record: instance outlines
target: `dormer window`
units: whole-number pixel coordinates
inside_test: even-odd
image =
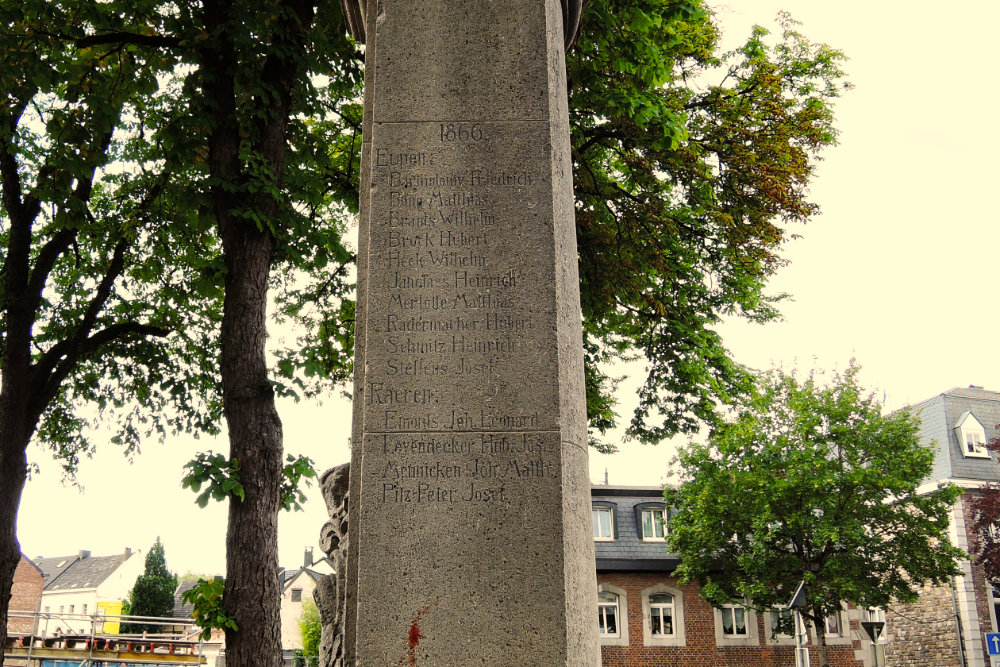
[[[662,508],[655,507],[653,508],[644,508],[641,512],[642,538],[645,541],[663,540],[665,537],[665,510]]]
[[[595,505],[592,509],[593,529],[594,539],[600,541],[609,541],[614,539],[613,524],[613,508],[608,506],[599,506]]]
[[[972,413],[967,411],[959,419],[955,428],[962,450],[963,456],[968,457],[989,458],[989,453],[986,447],[986,436],[985,429],[982,424]]]

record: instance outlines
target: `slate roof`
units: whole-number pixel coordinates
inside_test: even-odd
[[[611,506],[613,515],[614,539],[609,541],[594,541],[597,571],[672,571],[680,562],[679,556],[668,554],[665,541],[642,541],[638,506],[651,504],[663,506],[663,490],[659,487],[623,487],[595,485],[591,491],[593,505]]]
[[[44,590],[48,591],[89,589],[97,587],[113,574],[115,570],[129,558],[131,554],[119,554],[114,556],[78,558],[68,566],[64,568],[60,574],[46,584]]]
[[[180,582],[174,596],[174,604],[170,615],[174,618],[193,618],[194,603],[186,603],[182,601],[182,594],[193,588],[198,582],[197,580],[187,580]]]
[[[32,560],[41,572],[46,586],[80,558],[78,553],[71,556],[52,557],[48,558],[42,557],[37,557]]]
[[[1000,467],[995,453],[991,453],[989,458],[967,457],[963,455],[962,446],[955,428],[968,413],[975,417],[985,429],[987,441],[1000,436],[1000,393],[975,386],[953,388],[910,407],[912,413],[921,419],[920,439],[923,445],[935,449],[935,462],[929,481],[948,479],[961,479],[977,481],[1000,481]]]
[[[301,568],[295,570],[285,571],[285,576],[282,582],[282,588],[283,592],[289,588],[300,574],[304,573],[311,578],[313,582],[317,582],[320,578],[321,574],[309,568]]]

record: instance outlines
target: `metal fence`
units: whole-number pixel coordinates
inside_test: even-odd
[[[111,664],[138,667],[168,665],[218,665],[217,657],[222,653],[222,642],[204,642],[200,636],[200,630],[192,618],[167,618],[103,614],[76,614],[45,612],[27,612],[12,610],[8,614],[11,619],[27,619],[21,626],[34,628],[30,633],[9,632],[3,651],[5,664],[32,667],[60,667],[64,665],[76,667],[102,667]],[[121,632],[122,627],[129,625],[152,626],[157,632],[127,633]]]

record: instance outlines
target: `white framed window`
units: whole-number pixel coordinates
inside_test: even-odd
[[[824,618],[824,621],[821,626],[825,634],[825,640],[828,645],[835,645],[846,644],[851,642],[849,627],[847,620],[846,611],[842,608],[841,610]]]
[[[72,614],[75,613],[75,605],[69,605],[69,608],[68,613]]]
[[[745,638],[749,636],[748,610],[744,606],[736,604],[726,604],[720,610],[723,636],[733,638]]]
[[[987,455],[985,445],[982,437],[979,433],[969,432],[965,432],[965,452],[967,456],[982,456]]]
[[[649,596],[650,622],[650,634],[655,637],[672,637],[676,634],[674,625],[675,613],[674,596],[668,593],[658,593]]]
[[[681,647],[686,645],[684,622],[683,594],[681,590],[672,587],[662,582],[644,590],[642,594],[643,620],[643,637],[645,646],[664,646]]]
[[[837,614],[829,615],[824,619],[825,633],[827,637],[831,636],[838,637],[842,635],[841,620],[839,613]]]
[[[791,609],[785,607],[780,608],[773,608],[769,610],[765,619],[767,625],[766,629],[768,641],[774,643],[787,643],[794,640],[795,624],[795,617]]]
[[[971,412],[967,411],[959,418],[955,428],[962,451],[964,457],[989,458],[989,453],[986,447],[987,440],[984,426]]]
[[[759,643],[757,625],[757,616],[753,610],[740,603],[730,603],[714,609],[716,644],[720,646],[738,646],[755,645]]]
[[[613,585],[599,582],[598,587],[598,623],[599,641],[601,645],[612,646],[629,646],[628,632],[627,611],[628,607],[626,591]]]
[[[865,616],[868,621],[885,623],[886,619],[885,610],[877,607],[870,607],[866,609]]]
[[[82,606],[82,614],[87,614],[88,610],[88,604],[84,603]]]
[[[620,637],[622,632],[619,630],[618,619],[620,615],[618,612],[618,596],[613,593],[604,592],[597,594],[597,628],[600,633],[608,637]]]
[[[598,595],[598,617],[599,633],[605,636],[616,637],[620,636],[619,623],[619,598],[617,594],[610,592],[600,592]]]
[[[611,507],[593,506],[592,511],[594,539],[601,541],[610,541],[614,539],[614,529],[613,512]]]
[[[666,535],[666,520],[665,510],[661,508],[646,508],[641,511],[642,534],[643,541],[656,541],[663,540]]]

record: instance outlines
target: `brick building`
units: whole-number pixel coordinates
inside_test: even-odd
[[[596,486],[592,488],[592,509],[599,596],[598,617],[604,667],[665,667],[697,665],[701,667],[789,667],[795,664],[793,636],[772,633],[772,614],[788,613],[781,610],[760,614],[736,604],[715,610],[702,598],[696,584],[681,585],[672,574],[680,559],[666,552],[662,519],[666,517],[661,488],[652,487],[624,487]],[[835,667],[870,667],[875,664],[872,643],[860,628],[863,610],[845,609],[825,627],[829,661]],[[810,642],[811,664],[818,664],[813,636]]]
[[[8,634],[23,633],[32,633],[35,629],[35,620],[33,616],[38,611],[44,585],[44,579],[42,571],[29,559],[22,555],[15,571],[9,606],[10,615],[8,619],[7,628]]]

